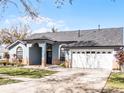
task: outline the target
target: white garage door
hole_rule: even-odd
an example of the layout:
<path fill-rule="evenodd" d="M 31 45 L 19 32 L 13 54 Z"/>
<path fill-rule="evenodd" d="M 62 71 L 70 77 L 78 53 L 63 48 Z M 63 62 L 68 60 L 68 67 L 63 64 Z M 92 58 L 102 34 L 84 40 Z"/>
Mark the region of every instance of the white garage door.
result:
<path fill-rule="evenodd" d="M 112 69 L 112 63 L 114 58 L 113 54 L 113 50 L 108 50 L 104 49 L 106 50 L 101 49 L 103 50 L 99 49 L 95 50 L 95 49 L 93 50 L 73 50 L 72 53 L 72 67 L 87 68 L 99 68 Z"/>

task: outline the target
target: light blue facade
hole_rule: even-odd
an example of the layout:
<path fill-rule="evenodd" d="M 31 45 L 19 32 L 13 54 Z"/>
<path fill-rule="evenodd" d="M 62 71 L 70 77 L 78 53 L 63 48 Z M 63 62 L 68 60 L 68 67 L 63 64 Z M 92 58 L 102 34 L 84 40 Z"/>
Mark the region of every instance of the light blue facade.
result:
<path fill-rule="evenodd" d="M 19 48 L 20 46 L 23 50 L 23 61 L 26 65 L 28 63 L 24 62 L 28 59 L 28 54 L 27 56 L 28 53 L 27 48 L 25 44 L 20 43 L 14 46 L 15 47 L 10 48 L 8 52 L 10 56 L 10 61 L 12 62 L 13 53 L 14 54 L 16 54 L 18 46 Z"/>
<path fill-rule="evenodd" d="M 60 44 L 56 43 L 46 42 L 38 42 L 40 43 L 34 42 L 29 42 L 25 44 L 24 44 L 20 42 L 16 42 L 18 43 L 12 46 L 11 47 L 9 50 L 10 58 L 12 58 L 12 55 L 17 53 L 16 52 L 16 51 L 18 47 L 22 47 L 23 51 L 23 63 L 27 65 L 44 65 L 42 66 L 46 65 L 48 60 L 46 59 L 51 55 L 46 54 L 50 51 L 47 49 L 47 44 L 51 44 L 52 48 L 51 53 L 52 51 L 51 57 L 52 55 L 52 63 L 50 64 L 56 64 L 58 62 L 59 64 L 60 54 Z M 38 44 L 38 47 L 34 47 L 34 44 Z"/>
<path fill-rule="evenodd" d="M 59 50 L 60 52 L 59 46 L 61 46 L 57 43 L 53 45 L 52 48 L 52 60 L 53 62 L 59 60 Z"/>

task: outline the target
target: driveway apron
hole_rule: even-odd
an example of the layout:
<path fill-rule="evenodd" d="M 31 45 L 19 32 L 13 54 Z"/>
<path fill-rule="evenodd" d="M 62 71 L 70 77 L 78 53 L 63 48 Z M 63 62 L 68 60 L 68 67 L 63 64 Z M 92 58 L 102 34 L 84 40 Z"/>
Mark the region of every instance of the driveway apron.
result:
<path fill-rule="evenodd" d="M 109 76 L 111 71 L 100 69 L 78 69 L 74 68 L 76 69 L 66 69 L 53 75 L 49 76 L 39 79 L 23 82 L 19 83 L 4 85 L 0 86 L 0 93 L 100 93 L 102 89 L 105 85 L 108 77 Z"/>

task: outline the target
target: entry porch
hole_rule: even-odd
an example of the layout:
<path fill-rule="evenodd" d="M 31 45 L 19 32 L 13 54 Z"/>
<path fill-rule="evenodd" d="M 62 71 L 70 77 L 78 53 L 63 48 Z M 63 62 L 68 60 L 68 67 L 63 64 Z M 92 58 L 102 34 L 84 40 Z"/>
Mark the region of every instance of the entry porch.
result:
<path fill-rule="evenodd" d="M 39 40 L 34 40 L 32 41 L 28 41 L 27 47 L 28 53 L 27 51 L 28 55 L 27 53 L 28 57 L 28 65 L 42 65 L 42 67 L 45 67 L 47 63 L 48 64 L 52 64 L 52 46 L 53 42 L 51 40 L 51 42 L 47 40 L 41 40 L 43 41 Z"/>

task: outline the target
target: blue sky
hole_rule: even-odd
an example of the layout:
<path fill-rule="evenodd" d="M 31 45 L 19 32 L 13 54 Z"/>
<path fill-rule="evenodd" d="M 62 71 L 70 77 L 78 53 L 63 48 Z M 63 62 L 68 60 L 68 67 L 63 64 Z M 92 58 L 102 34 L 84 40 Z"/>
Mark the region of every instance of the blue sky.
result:
<path fill-rule="evenodd" d="M 61 8 L 57 9 L 53 1 L 55 0 L 41 0 L 43 1 L 39 4 L 38 4 L 32 0 L 31 0 L 35 6 L 38 10 L 40 14 L 41 19 L 32 20 L 25 15 L 24 16 L 22 9 L 21 11 L 21 7 L 19 10 L 14 6 L 13 5 L 7 9 L 0 21 L 0 28 L 9 27 L 17 24 L 20 22 L 28 23 L 33 31 L 34 32 L 41 32 L 47 30 L 47 31 L 51 29 L 54 25 L 58 30 L 71 30 L 88 29 L 92 29 L 97 28 L 98 24 L 102 25 L 101 26 L 101 28 L 118 27 L 123 27 L 124 25 L 124 0 L 117 0 L 116 2 L 112 2 L 112 0 L 74 0 L 72 5 L 68 4 L 70 3 L 65 3 L 65 5 Z M 18 0 L 17 1 L 18 3 Z M 44 20 L 41 20 L 42 19 Z"/>

